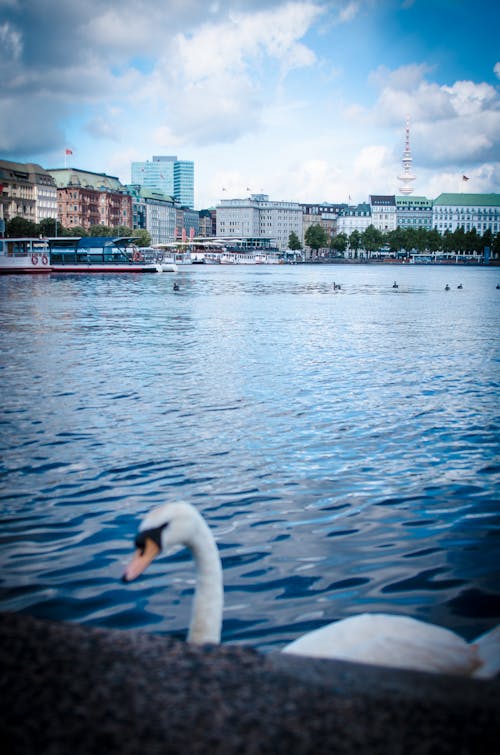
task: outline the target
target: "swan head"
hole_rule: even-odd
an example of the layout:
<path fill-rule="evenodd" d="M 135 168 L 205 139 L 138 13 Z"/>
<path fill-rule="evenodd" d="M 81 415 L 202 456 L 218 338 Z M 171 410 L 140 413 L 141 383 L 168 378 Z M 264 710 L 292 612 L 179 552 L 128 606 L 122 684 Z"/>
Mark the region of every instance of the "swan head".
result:
<path fill-rule="evenodd" d="M 141 523 L 135 540 L 136 550 L 134 557 L 127 567 L 122 578 L 124 582 L 129 582 L 135 579 L 146 569 L 156 556 L 162 552 L 167 554 L 181 546 L 189 546 L 194 540 L 199 530 L 203 525 L 203 520 L 194 507 L 186 503 L 167 503 L 152 510 Z"/>

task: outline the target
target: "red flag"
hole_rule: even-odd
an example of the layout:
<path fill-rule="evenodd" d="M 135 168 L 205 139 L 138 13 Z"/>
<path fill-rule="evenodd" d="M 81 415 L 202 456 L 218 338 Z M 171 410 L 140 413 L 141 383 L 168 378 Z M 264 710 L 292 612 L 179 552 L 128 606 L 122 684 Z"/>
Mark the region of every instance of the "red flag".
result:
<path fill-rule="evenodd" d="M 0 194 L 3 193 L 4 185 L 2 184 L 0 184 Z"/>
<path fill-rule="evenodd" d="M 72 155 L 73 153 L 71 149 L 66 148 L 65 153 L 67 155 Z"/>
<path fill-rule="evenodd" d="M 195 231 L 193 227 L 190 227 L 190 232 L 189 234 L 190 240 L 193 240 Z"/>
<path fill-rule="evenodd" d="M 186 230 L 183 226 L 182 231 L 182 242 L 186 242 Z"/>
<path fill-rule="evenodd" d="M 468 181 L 469 179 L 470 178 L 465 175 L 463 175 L 462 178 L 463 181 Z"/>

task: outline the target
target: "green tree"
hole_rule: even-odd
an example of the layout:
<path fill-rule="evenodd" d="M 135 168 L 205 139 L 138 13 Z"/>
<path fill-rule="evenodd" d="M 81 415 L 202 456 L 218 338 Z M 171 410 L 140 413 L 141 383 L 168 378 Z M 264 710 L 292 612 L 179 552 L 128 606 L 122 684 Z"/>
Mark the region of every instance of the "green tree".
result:
<path fill-rule="evenodd" d="M 147 247 L 151 245 L 151 235 L 147 230 L 143 229 L 133 229 L 130 234 L 122 234 L 124 235 L 128 235 L 132 236 L 136 239 L 135 244 L 139 247 Z"/>
<path fill-rule="evenodd" d="M 328 243 L 328 236 L 324 228 L 320 224 L 315 224 L 308 227 L 305 234 L 305 244 L 317 252 L 321 248 L 327 247 Z"/>
<path fill-rule="evenodd" d="M 99 225 L 94 225 L 90 227 L 89 232 L 90 237 L 112 237 L 116 236 L 115 229 L 109 227 L 104 225 L 98 224 Z"/>
<path fill-rule="evenodd" d="M 357 257 L 357 253 L 361 246 L 361 235 L 359 231 L 355 229 L 351 233 L 349 237 L 349 245 L 350 249 L 354 251 L 356 257 Z"/>
<path fill-rule="evenodd" d="M 6 236 L 11 238 L 22 237 L 33 237 L 39 235 L 39 229 L 37 224 L 20 216 L 16 216 L 7 221 L 6 226 Z"/>
<path fill-rule="evenodd" d="M 374 252 L 382 246 L 384 239 L 384 235 L 379 229 L 375 228 L 373 224 L 370 224 L 362 234 L 362 244 L 364 248 L 367 252 Z"/>
<path fill-rule="evenodd" d="M 89 235 L 88 231 L 86 229 L 81 226 L 75 226 L 68 230 L 72 231 L 71 232 L 70 235 L 75 236 L 84 237 L 88 237 Z"/>
<path fill-rule="evenodd" d="M 288 248 L 293 251 L 297 251 L 303 248 L 299 238 L 296 233 L 292 231 L 289 235 L 288 242 Z"/>
<path fill-rule="evenodd" d="M 331 238 L 331 248 L 339 253 L 344 253 L 347 247 L 348 243 L 348 236 L 344 233 L 340 233 Z"/>
<path fill-rule="evenodd" d="M 58 235 L 60 232 L 60 225 L 56 219 L 51 217 L 42 219 L 39 224 L 39 233 L 44 237 L 52 237 Z"/>

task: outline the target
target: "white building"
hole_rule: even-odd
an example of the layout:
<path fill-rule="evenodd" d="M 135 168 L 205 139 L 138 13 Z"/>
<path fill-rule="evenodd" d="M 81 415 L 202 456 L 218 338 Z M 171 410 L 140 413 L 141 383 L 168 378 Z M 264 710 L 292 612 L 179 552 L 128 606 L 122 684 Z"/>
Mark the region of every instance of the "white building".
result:
<path fill-rule="evenodd" d="M 370 205 L 366 203 L 362 203 L 355 206 L 349 206 L 341 211 L 337 220 L 336 230 L 338 234 L 342 233 L 349 237 L 353 231 L 357 231 L 362 234 L 372 222 L 371 211 Z"/>
<path fill-rule="evenodd" d="M 370 195 L 370 200 L 372 223 L 375 228 L 383 232 L 395 230 L 397 226 L 397 222 L 396 203 L 394 195 Z"/>
<path fill-rule="evenodd" d="M 478 234 L 482 235 L 485 231 L 489 230 L 494 234 L 500 232 L 500 194 L 477 194 L 455 193 L 443 193 L 436 198 L 433 203 L 433 227 L 443 234 L 447 231 L 453 232 L 461 226 L 466 232 L 475 228 Z"/>
<path fill-rule="evenodd" d="M 253 194 L 249 198 L 222 200 L 217 206 L 217 236 L 228 238 L 256 239 L 265 238 L 270 238 L 272 244 L 280 250 L 287 250 L 289 236 L 292 231 L 303 241 L 302 207 L 298 203 L 282 201 L 270 201 L 268 195 L 262 194 Z"/>

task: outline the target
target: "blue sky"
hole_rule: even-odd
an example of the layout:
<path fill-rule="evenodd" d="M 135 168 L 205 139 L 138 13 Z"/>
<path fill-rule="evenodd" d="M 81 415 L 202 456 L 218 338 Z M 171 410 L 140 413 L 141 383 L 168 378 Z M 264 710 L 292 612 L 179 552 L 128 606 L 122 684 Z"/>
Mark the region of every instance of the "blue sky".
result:
<path fill-rule="evenodd" d="M 38 163 L 47 168 L 64 166 L 66 148 L 73 150 L 72 166 L 117 176 L 124 182 L 130 182 L 130 162 L 164 154 L 195 161 L 195 204 L 198 209 L 214 205 L 221 199 L 263 192 L 278 200 L 321 202 L 365 201 L 370 193 L 398 193 L 406 115 L 410 116 L 415 193 L 433 198 L 443 191 L 465 191 L 462 175 L 468 175 L 467 192 L 500 192 L 500 4 L 486 0 L 271 0 L 119 0 L 80 0 L 0 0 L 1 87 L 0 158 Z"/>

